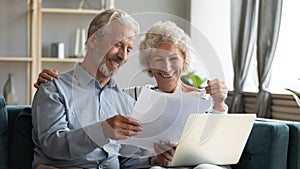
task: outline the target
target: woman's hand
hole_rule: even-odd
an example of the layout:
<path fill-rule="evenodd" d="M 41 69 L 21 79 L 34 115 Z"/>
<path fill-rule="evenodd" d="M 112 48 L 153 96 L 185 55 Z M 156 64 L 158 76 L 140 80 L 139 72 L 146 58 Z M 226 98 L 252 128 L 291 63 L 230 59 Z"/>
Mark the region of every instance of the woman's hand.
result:
<path fill-rule="evenodd" d="M 158 164 L 165 165 L 170 164 L 172 160 L 176 149 L 176 145 L 178 145 L 174 142 L 168 142 L 161 141 L 160 144 L 154 144 L 154 149 L 157 155 L 150 158 L 150 164 L 153 165 Z"/>
<path fill-rule="evenodd" d="M 59 71 L 55 70 L 43 69 L 41 73 L 40 73 L 38 78 L 36 82 L 34 83 L 34 87 L 38 89 L 40 84 L 42 83 L 46 83 L 45 82 L 53 80 L 53 78 L 59 79 L 58 72 Z"/>
<path fill-rule="evenodd" d="M 208 86 L 206 87 L 205 88 L 207 94 L 210 94 L 213 99 L 214 103 L 213 109 L 214 108 L 216 110 L 221 112 L 225 110 L 225 101 L 227 97 L 228 91 L 228 89 L 224 82 L 222 82 L 218 79 L 214 79 L 212 80 L 208 80 L 207 83 Z"/>

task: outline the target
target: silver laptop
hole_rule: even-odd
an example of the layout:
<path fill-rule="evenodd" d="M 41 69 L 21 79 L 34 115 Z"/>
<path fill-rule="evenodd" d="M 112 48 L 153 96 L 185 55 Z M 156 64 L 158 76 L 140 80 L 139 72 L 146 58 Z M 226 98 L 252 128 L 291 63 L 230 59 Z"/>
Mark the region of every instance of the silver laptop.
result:
<path fill-rule="evenodd" d="M 221 165 L 234 164 L 238 162 L 240 158 L 250 133 L 254 123 L 256 116 L 255 114 L 192 114 L 187 117 L 184 129 L 177 147 L 172 161 L 171 166 L 192 166 L 202 164 L 204 163 Z"/>

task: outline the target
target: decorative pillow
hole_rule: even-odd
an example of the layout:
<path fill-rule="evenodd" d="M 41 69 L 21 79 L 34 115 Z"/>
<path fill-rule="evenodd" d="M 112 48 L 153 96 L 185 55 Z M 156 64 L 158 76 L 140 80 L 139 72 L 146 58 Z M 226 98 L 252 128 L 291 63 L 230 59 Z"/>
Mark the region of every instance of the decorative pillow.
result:
<path fill-rule="evenodd" d="M 24 108 L 18 115 L 10 132 L 11 132 L 11 140 L 9 140 L 9 164 L 10 168 L 26 169 L 30 169 L 31 167 L 32 162 L 33 158 L 33 144 L 31 130 L 32 130 L 31 115 L 31 108 Z"/>

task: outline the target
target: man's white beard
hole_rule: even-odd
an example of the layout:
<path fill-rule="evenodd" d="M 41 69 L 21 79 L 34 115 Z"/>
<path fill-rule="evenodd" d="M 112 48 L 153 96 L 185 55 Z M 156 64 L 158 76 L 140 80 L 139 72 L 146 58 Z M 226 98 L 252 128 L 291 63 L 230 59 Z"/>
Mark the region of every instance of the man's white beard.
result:
<path fill-rule="evenodd" d="M 115 70 L 109 70 L 107 67 L 105 60 L 102 60 L 100 63 L 99 67 L 98 68 L 100 72 L 101 72 L 103 76 L 108 78 L 109 76 L 109 78 L 113 76 L 117 71 L 117 69 Z"/>

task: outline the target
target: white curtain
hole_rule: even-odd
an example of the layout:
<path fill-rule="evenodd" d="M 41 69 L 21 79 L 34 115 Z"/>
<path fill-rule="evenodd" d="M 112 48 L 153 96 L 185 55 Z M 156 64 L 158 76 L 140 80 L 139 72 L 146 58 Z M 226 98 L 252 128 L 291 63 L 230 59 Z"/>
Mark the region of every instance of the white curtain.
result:
<path fill-rule="evenodd" d="M 248 72 L 254 47 L 255 47 L 256 36 L 257 18 L 257 0 L 231 0 L 231 41 L 232 57 L 234 72 L 234 92 L 233 99 L 229 111 L 234 113 L 243 111 L 243 102 L 242 98 L 244 85 Z"/>
<path fill-rule="evenodd" d="M 258 117 L 270 117 L 270 111 L 271 95 L 266 89 L 268 88 L 270 80 L 269 70 L 271 68 L 277 43 L 279 34 L 281 17 L 282 5 L 282 0 L 260 0 L 259 6 L 258 25 L 257 49 L 257 62 L 258 68 L 257 66 L 259 85 L 259 89 L 257 101 L 256 110 Z"/>

